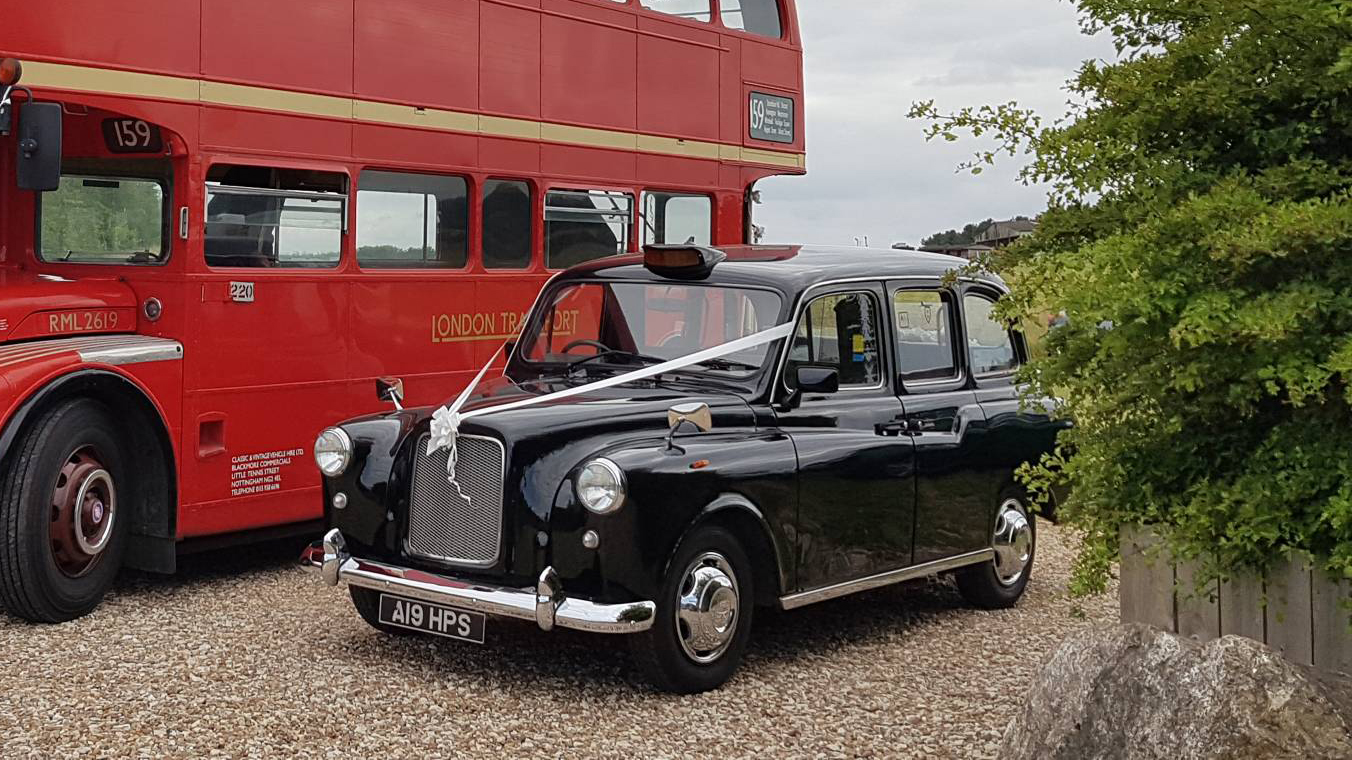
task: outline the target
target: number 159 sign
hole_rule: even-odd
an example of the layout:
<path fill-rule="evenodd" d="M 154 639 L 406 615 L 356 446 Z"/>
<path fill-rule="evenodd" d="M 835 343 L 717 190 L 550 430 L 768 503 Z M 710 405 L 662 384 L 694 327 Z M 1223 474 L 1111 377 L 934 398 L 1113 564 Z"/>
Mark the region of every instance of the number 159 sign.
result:
<path fill-rule="evenodd" d="M 751 92 L 750 97 L 750 136 L 754 139 L 783 143 L 793 143 L 795 138 L 795 103 L 792 98 L 756 92 Z"/>
<path fill-rule="evenodd" d="M 115 154 L 132 153 L 159 153 L 163 151 L 163 141 L 159 128 L 143 120 L 126 118 L 105 119 L 102 124 L 102 129 L 108 151 Z"/>

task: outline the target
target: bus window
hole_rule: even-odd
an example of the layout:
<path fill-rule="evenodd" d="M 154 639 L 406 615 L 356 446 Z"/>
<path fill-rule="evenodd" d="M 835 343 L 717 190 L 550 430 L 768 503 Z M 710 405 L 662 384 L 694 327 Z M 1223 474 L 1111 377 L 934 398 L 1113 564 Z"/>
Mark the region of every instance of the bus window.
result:
<path fill-rule="evenodd" d="M 563 269 L 588 261 L 628 251 L 632 225 L 634 198 L 627 193 L 593 190 L 589 191 L 556 190 L 548 192 L 545 209 L 546 235 L 546 263 L 549 268 Z"/>
<path fill-rule="evenodd" d="M 157 264 L 167 259 L 168 167 L 158 162 L 102 161 L 67 161 L 57 190 L 40 194 L 38 255 L 43 261 L 108 264 Z"/>
<path fill-rule="evenodd" d="M 710 0 L 641 0 L 642 6 L 662 13 L 696 21 L 707 22 L 711 20 Z"/>
<path fill-rule="evenodd" d="M 713 206 L 711 197 L 702 195 L 646 191 L 643 196 L 643 218 L 644 244 L 683 244 L 710 245 L 712 240 L 712 222 Z"/>
<path fill-rule="evenodd" d="M 464 178 L 367 170 L 360 174 L 357 196 L 357 257 L 359 265 L 365 268 L 464 268 L 467 262 L 468 232 L 468 185 Z"/>
<path fill-rule="evenodd" d="M 482 229 L 483 233 L 483 258 L 485 269 L 524 269 L 530 266 L 533 246 L 532 229 L 532 196 L 530 184 L 524 181 L 502 180 L 489 180 L 484 184 Z"/>
<path fill-rule="evenodd" d="M 783 32 L 778 0 L 723 0 L 720 4 L 722 22 L 728 28 L 777 39 L 782 37 Z"/>
<path fill-rule="evenodd" d="M 204 254 L 208 266 L 228 267 L 331 268 L 339 263 L 346 215 L 346 178 L 336 173 L 234 165 L 215 165 L 208 172 Z"/>

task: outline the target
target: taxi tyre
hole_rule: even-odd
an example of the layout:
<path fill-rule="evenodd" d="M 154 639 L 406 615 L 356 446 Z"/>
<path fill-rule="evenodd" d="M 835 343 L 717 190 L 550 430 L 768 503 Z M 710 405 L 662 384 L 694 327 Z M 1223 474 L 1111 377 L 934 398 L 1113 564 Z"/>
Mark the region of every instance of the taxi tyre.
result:
<path fill-rule="evenodd" d="M 385 634 L 403 636 L 415 636 L 417 632 L 407 629 L 382 623 L 379 618 L 380 592 L 349 585 L 348 590 L 354 606 L 361 618 L 373 628 Z"/>
<path fill-rule="evenodd" d="M 0 477 L 0 606 L 16 617 L 35 623 L 63 623 L 85 615 L 99 605 L 120 569 L 132 520 L 127 508 L 115 513 L 107 544 L 88 571 L 72 578 L 59 568 L 51 546 L 52 498 L 62 470 L 71 454 L 88 447 L 94 449 L 116 488 L 130 494 L 123 459 L 123 447 L 112 412 L 106 405 L 93 399 L 79 398 L 63 402 L 42 413 L 31 427 L 18 438 Z"/>
<path fill-rule="evenodd" d="M 957 571 L 955 575 L 959 590 L 966 601 L 975 607 L 991 610 L 1011 608 L 1017 603 L 1025 591 L 1035 565 L 1037 544 L 1036 537 L 1036 519 L 1029 507 L 1025 492 L 1015 488 L 1009 488 L 1001 492 L 996 503 L 1000 505 L 1016 500 L 1028 521 L 1032 537 L 1030 553 L 1021 577 L 1015 583 L 1007 585 L 1000 581 L 996 570 L 995 559 Z"/>
<path fill-rule="evenodd" d="M 749 639 L 754 608 L 753 567 L 745 551 L 732 533 L 720 526 L 706 525 L 692 530 L 681 542 L 673 556 L 662 584 L 654 623 L 648 631 L 628 637 L 632 658 L 653 685 L 663 691 L 681 694 L 692 694 L 713 690 L 723 685 L 739 667 Z M 676 608 L 688 566 L 697 558 L 710 553 L 721 555 L 730 566 L 738 588 L 738 603 L 732 640 L 713 662 L 700 663 L 687 656 L 679 639 Z"/>

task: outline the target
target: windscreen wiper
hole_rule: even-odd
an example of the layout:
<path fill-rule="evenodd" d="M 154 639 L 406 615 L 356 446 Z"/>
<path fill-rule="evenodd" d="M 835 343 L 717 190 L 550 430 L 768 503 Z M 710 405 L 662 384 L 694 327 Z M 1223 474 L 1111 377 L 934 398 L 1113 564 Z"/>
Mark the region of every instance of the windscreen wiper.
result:
<path fill-rule="evenodd" d="M 710 360 L 698 363 L 696 366 L 706 367 L 718 371 L 735 371 L 739 370 L 754 371 L 760 369 L 760 365 L 756 365 L 719 358 L 715 358 Z"/>
<path fill-rule="evenodd" d="M 638 361 L 638 363 L 652 365 L 665 363 L 667 360 L 634 352 L 621 350 L 608 350 L 570 363 L 567 368 L 568 374 L 586 364 L 603 358 L 622 357 Z"/>

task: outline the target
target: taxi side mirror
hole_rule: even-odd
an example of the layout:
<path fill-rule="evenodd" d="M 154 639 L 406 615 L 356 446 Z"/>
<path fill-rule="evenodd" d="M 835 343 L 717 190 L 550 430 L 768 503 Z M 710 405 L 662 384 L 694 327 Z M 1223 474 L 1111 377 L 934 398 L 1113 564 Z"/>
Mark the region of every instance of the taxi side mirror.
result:
<path fill-rule="evenodd" d="M 404 399 L 404 387 L 402 379 L 389 377 L 384 377 L 376 379 L 376 394 L 379 400 L 393 404 L 397 410 L 402 410 L 402 403 Z"/>
<path fill-rule="evenodd" d="M 52 191 L 59 187 L 61 172 L 62 138 L 62 108 L 60 104 L 28 102 L 24 104 L 18 115 L 16 176 L 19 189 L 38 191 Z"/>
<path fill-rule="evenodd" d="M 839 372 L 835 369 L 805 366 L 801 366 L 797 370 L 796 376 L 798 389 L 805 393 L 833 394 L 839 392 Z"/>
<path fill-rule="evenodd" d="M 680 404 L 670 407 L 668 411 L 668 422 L 672 435 L 685 423 L 690 423 L 701 432 L 710 432 L 713 428 L 712 416 L 710 408 L 707 403 L 698 402 L 686 404 Z"/>
<path fill-rule="evenodd" d="M 707 403 L 695 402 L 675 405 L 669 408 L 668 413 L 669 432 L 666 439 L 667 451 L 680 452 L 685 451 L 675 445 L 675 437 L 679 429 L 687 423 L 693 426 L 702 433 L 709 433 L 713 428 L 713 420 L 711 410 Z"/>

